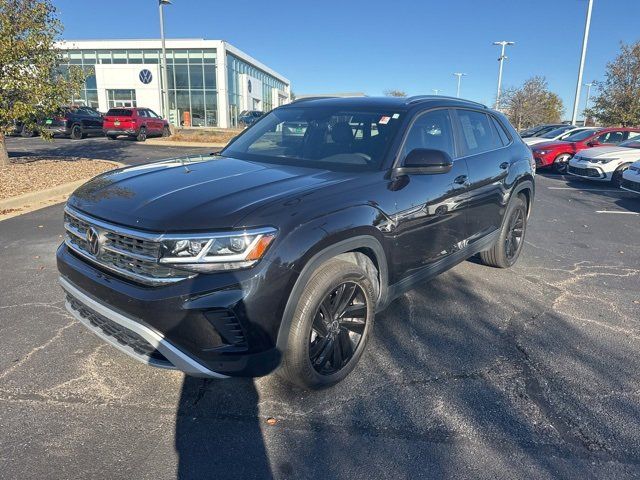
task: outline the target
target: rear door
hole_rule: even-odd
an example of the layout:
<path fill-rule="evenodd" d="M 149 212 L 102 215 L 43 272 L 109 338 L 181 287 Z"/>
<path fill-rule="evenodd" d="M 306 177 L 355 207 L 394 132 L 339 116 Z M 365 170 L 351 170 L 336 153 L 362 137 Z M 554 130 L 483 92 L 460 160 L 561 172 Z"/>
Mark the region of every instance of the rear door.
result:
<path fill-rule="evenodd" d="M 155 134 L 161 134 L 164 127 L 164 123 L 163 119 L 152 110 L 150 109 L 146 109 L 148 117 L 148 121 L 153 123 L 153 129 Z"/>
<path fill-rule="evenodd" d="M 491 114 L 484 110 L 462 109 L 455 109 L 456 128 L 460 145 L 469 170 L 468 213 L 468 240 L 472 241 L 489 233 L 500 227 L 504 210 L 504 201 L 505 195 L 508 190 L 505 183 L 510 165 L 518 160 L 507 146 L 510 142 L 508 135 L 497 119 Z"/>
<path fill-rule="evenodd" d="M 397 181 L 398 185 L 396 193 L 394 268 L 402 276 L 408 276 L 422 267 L 441 259 L 459 250 L 463 245 L 466 234 L 466 217 L 464 207 L 466 192 L 465 184 L 468 174 L 466 163 L 464 159 L 457 158 L 451 113 L 449 109 L 436 109 L 418 115 L 409 129 L 400 154 L 400 165 L 412 150 L 418 148 L 436 149 L 446 151 L 453 159 L 453 169 L 447 173 L 427 175 L 408 174 Z"/>

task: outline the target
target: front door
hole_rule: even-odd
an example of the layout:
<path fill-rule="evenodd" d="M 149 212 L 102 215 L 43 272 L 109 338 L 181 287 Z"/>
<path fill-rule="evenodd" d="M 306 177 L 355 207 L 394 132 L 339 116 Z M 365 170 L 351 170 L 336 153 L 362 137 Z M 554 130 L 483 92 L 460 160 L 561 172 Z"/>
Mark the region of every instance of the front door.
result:
<path fill-rule="evenodd" d="M 427 112 L 419 116 L 410 128 L 401 153 L 402 160 L 415 148 L 436 149 L 446 151 L 454 160 L 452 170 L 447 173 L 427 175 L 410 174 L 396 180 L 395 244 L 394 269 L 399 278 L 405 277 L 417 272 L 420 268 L 428 265 L 457 251 L 463 246 L 466 235 L 466 218 L 465 205 L 468 171 L 465 159 L 456 159 L 451 113 L 448 109 L 439 109 Z"/>

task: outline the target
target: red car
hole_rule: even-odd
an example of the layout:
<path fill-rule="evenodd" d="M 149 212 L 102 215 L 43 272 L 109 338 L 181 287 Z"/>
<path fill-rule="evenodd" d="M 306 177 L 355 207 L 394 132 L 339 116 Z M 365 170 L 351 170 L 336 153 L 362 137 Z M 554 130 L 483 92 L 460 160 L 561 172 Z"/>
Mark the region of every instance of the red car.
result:
<path fill-rule="evenodd" d="M 118 136 L 125 135 L 134 138 L 138 141 L 144 141 L 147 137 L 156 136 L 163 136 L 165 137 L 170 135 L 169 123 L 150 109 L 138 107 L 136 108 L 128 108 L 120 107 L 109 109 L 103 119 L 103 129 L 105 136 L 112 140 L 116 139 Z"/>
<path fill-rule="evenodd" d="M 640 128 L 611 127 L 580 131 L 562 141 L 554 141 L 537 144 L 532 147 L 533 154 L 538 168 L 553 166 L 555 170 L 561 173 L 565 173 L 570 159 L 579 151 L 585 149 L 597 146 L 614 146 L 629 138 L 629 132 L 640 132 Z"/>

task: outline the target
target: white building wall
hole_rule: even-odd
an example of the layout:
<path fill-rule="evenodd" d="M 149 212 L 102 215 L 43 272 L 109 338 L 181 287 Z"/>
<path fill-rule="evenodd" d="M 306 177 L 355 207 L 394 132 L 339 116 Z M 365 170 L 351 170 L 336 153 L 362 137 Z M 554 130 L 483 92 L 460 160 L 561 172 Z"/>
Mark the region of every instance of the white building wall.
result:
<path fill-rule="evenodd" d="M 161 96 L 159 66 L 156 64 L 97 64 L 95 67 L 98 92 L 99 110 L 105 112 L 109 108 L 108 101 L 107 90 L 114 89 L 133 89 L 136 93 L 136 103 L 138 107 L 146 107 L 151 109 L 160 115 L 161 109 Z M 152 80 L 147 84 L 143 83 L 139 77 L 141 71 L 146 69 L 152 73 Z"/>

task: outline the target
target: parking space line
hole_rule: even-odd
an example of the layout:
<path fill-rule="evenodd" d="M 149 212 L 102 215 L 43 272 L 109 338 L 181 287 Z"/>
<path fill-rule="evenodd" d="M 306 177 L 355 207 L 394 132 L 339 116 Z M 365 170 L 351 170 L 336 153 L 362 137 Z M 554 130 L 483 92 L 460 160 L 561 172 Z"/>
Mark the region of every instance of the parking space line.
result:
<path fill-rule="evenodd" d="M 596 211 L 596 213 L 604 213 L 619 214 L 638 215 L 640 214 L 636 212 L 624 211 L 620 211 L 616 210 L 612 211 L 606 210 L 598 210 L 600 211 Z"/>
<path fill-rule="evenodd" d="M 625 193 L 623 190 L 619 189 L 601 189 L 589 188 L 569 187 L 547 187 L 547 189 L 556 190 L 569 190 L 584 191 L 605 192 L 612 192 Z"/>

